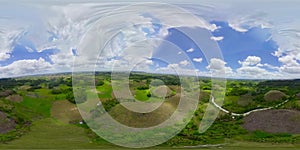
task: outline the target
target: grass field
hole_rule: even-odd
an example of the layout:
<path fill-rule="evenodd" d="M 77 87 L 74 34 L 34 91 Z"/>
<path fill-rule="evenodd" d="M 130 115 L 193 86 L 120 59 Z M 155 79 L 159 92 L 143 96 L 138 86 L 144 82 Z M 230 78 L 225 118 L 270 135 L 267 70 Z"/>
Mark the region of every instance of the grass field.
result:
<path fill-rule="evenodd" d="M 102 145 L 92 143 L 89 138 L 88 138 L 84 128 L 78 127 L 74 125 L 65 124 L 59 121 L 49 118 L 45 119 L 34 122 L 29 133 L 23 136 L 16 140 L 9 142 L 5 144 L 0 144 L 0 149 L 70 149 L 79 148 L 84 149 L 109 147 L 109 144 L 105 145 L 101 144 Z"/>
<path fill-rule="evenodd" d="M 0 144 L 0 149 L 125 149 L 111 144 L 107 142 L 103 141 L 95 143 L 88 137 L 84 128 L 79 127 L 72 125 L 65 124 L 50 118 L 35 122 L 31 128 L 31 132 L 26 135 L 22 136 L 21 138 L 5 144 Z M 236 142 L 235 140 L 234 144 L 225 144 L 224 146 L 204 148 L 193 148 L 196 149 L 209 149 L 232 150 L 286 150 L 297 150 L 300 148 L 290 144 L 276 144 L 244 142 Z M 176 147 L 156 146 L 158 147 L 146 148 L 149 149 L 193 149 L 191 148 L 185 148 L 184 146 Z"/>
<path fill-rule="evenodd" d="M 99 95 L 98 93 L 99 98 L 112 98 L 112 88 L 109 82 L 108 81 L 104 81 L 104 85 L 95 87 L 97 88 L 97 91 L 99 91 Z"/>
<path fill-rule="evenodd" d="M 24 99 L 20 104 L 30 109 L 36 113 L 37 113 L 45 117 L 50 117 L 51 102 L 52 100 L 46 98 L 42 99 L 44 98 L 38 98 L 24 97 Z"/>
<path fill-rule="evenodd" d="M 135 98 L 138 100 L 142 101 L 146 101 L 150 98 L 146 95 L 149 93 L 149 90 L 136 90 L 135 93 Z"/>

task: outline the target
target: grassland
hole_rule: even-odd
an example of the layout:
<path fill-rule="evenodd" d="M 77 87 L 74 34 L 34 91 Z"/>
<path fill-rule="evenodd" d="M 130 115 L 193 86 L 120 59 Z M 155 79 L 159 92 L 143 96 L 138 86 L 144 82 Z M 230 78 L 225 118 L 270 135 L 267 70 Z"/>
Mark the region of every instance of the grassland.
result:
<path fill-rule="evenodd" d="M 18 101 L 14 101 L 7 97 L 0 97 L 0 111 L 16 121 L 17 125 L 11 132 L 4 134 L 0 134 L 0 149 L 107 149 L 121 149 L 109 143 L 99 137 L 88 128 L 82 119 L 72 100 L 67 101 L 68 94 L 72 94 L 72 81 L 69 75 L 58 76 L 51 76 L 20 78 L 16 80 L 9 80 L 1 81 L 0 92 L 4 92 L 8 89 L 14 91 L 10 96 L 14 95 L 20 98 Z M 208 149 L 228 149 L 232 150 L 249 149 L 277 150 L 286 149 L 300 149 L 300 134 L 287 133 L 277 135 L 272 133 L 252 131 L 248 131 L 242 126 L 245 121 L 243 117 L 232 118 L 229 114 L 220 113 L 215 122 L 207 132 L 200 134 L 198 128 L 209 100 L 211 89 L 211 81 L 207 79 L 200 79 L 201 83 L 200 88 L 201 92 L 199 100 L 199 106 L 193 118 L 185 128 L 175 137 L 163 144 L 150 149 L 168 149 L 172 148 L 185 149 L 195 146 L 195 148 Z M 295 111 L 300 111 L 300 106 L 299 99 L 295 98 L 295 95 L 300 92 L 296 81 L 265 81 L 229 80 L 227 84 L 227 88 L 223 107 L 233 112 L 239 113 L 243 113 L 250 110 L 263 107 L 268 107 L 276 105 L 284 100 L 288 100 L 288 102 L 276 109 L 287 109 Z M 114 96 L 110 81 L 109 75 L 99 73 L 96 78 L 104 82 L 96 86 L 96 92 L 104 106 L 115 119 L 129 126 L 138 127 L 146 127 L 156 125 L 162 122 L 172 114 L 177 106 L 177 102 L 181 95 L 181 89 L 177 78 L 170 75 L 160 75 L 154 76 L 165 82 L 169 89 L 164 94 L 163 89 L 159 89 L 160 95 L 166 95 L 166 101 L 158 110 L 151 113 L 142 115 L 128 111 L 121 106 Z M 137 100 L 146 101 L 152 98 L 154 103 L 161 99 L 157 95 L 153 94 L 154 88 L 149 86 L 150 75 L 137 74 L 130 77 L 130 90 Z M 276 90 L 282 92 L 286 95 L 275 101 L 269 101 L 264 99 L 265 94 Z M 96 99 L 88 94 L 86 99 Z M 83 105 L 93 105 L 88 102 L 83 102 Z M 271 93 L 271 97 L 275 95 Z"/>

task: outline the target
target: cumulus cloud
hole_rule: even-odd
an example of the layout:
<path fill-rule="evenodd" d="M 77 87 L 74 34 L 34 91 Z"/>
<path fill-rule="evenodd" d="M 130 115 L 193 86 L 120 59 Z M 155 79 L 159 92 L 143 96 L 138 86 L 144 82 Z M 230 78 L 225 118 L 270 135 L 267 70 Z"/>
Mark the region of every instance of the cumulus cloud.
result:
<path fill-rule="evenodd" d="M 193 61 L 196 62 L 200 63 L 204 60 L 201 58 L 193 58 Z"/>
<path fill-rule="evenodd" d="M 236 31 L 241 32 L 246 32 L 249 30 L 247 29 L 246 29 L 240 26 L 242 25 L 239 24 L 229 23 L 229 26 Z"/>
<path fill-rule="evenodd" d="M 190 62 L 186 60 L 182 60 L 184 61 L 180 61 L 179 64 L 183 66 L 186 66 L 190 64 Z"/>
<path fill-rule="evenodd" d="M 189 48 L 191 49 L 189 49 L 185 51 L 189 53 L 194 52 L 194 48 Z"/>
<path fill-rule="evenodd" d="M 213 36 L 212 35 L 211 40 L 217 41 L 221 41 L 225 38 L 221 36 L 217 37 Z"/>
<path fill-rule="evenodd" d="M 256 66 L 244 66 L 242 67 L 237 69 L 237 73 L 242 76 L 247 77 L 253 77 L 262 76 L 260 75 L 264 74 L 268 72 L 266 70 Z"/>
<path fill-rule="evenodd" d="M 191 67 L 182 66 L 179 64 L 170 64 L 165 67 L 159 67 L 153 72 L 158 73 L 170 74 L 171 73 L 179 75 L 192 75 L 197 76 L 199 71 L 198 69 L 195 69 Z"/>
<path fill-rule="evenodd" d="M 239 65 L 240 64 L 243 66 L 250 66 L 259 65 L 261 61 L 261 58 L 256 56 L 248 56 L 245 60 L 241 61 L 239 61 Z"/>
<path fill-rule="evenodd" d="M 9 54 L 13 49 L 14 46 L 17 42 L 22 36 L 24 34 L 24 30 L 20 28 L 8 27 L 1 27 L 1 24 L 0 26 L 0 61 L 3 61 L 9 58 L 10 58 L 10 54 Z M 0 22 L 1 23 L 1 19 Z"/>
<path fill-rule="evenodd" d="M 52 69 L 52 65 L 48 62 L 41 58 L 37 60 L 22 60 L 16 61 L 11 64 L 7 66 L 0 67 L 0 76 L 3 77 L 8 77 L 6 76 L 12 77 L 24 75 L 30 75 L 37 74 L 46 73 Z"/>
<path fill-rule="evenodd" d="M 233 72 L 233 70 L 229 67 L 226 66 L 227 63 L 224 61 L 220 59 L 216 58 L 212 58 L 210 61 L 209 65 L 206 68 L 210 71 L 214 73 L 219 73 L 232 74 Z"/>
<path fill-rule="evenodd" d="M 9 54 L 5 52 L 1 52 L 0 55 L 0 61 L 3 61 L 11 57 L 10 56 Z"/>
<path fill-rule="evenodd" d="M 297 61 L 294 57 L 295 56 L 287 55 L 285 56 L 279 57 L 278 61 L 279 59 L 279 63 L 280 62 L 287 66 L 298 66 L 299 65 Z"/>
<path fill-rule="evenodd" d="M 282 78 L 283 76 L 278 72 L 279 68 L 280 67 L 273 66 L 269 64 L 261 64 L 262 59 L 260 57 L 256 56 L 248 56 L 245 60 L 241 61 L 239 61 L 239 63 L 241 66 L 241 67 L 236 69 L 236 76 L 240 78 L 244 78 L 259 79 L 264 79 L 268 78 L 273 79 Z M 272 70 L 274 71 L 270 71 L 265 68 L 273 69 Z"/>

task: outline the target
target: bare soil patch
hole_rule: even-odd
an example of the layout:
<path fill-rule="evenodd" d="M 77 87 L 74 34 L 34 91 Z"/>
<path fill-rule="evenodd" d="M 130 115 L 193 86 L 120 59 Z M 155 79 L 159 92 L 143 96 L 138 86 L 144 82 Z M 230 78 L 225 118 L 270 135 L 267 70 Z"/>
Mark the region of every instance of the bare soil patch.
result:
<path fill-rule="evenodd" d="M 19 95 L 11 95 L 5 98 L 8 100 L 14 102 L 22 102 L 23 101 L 23 97 Z"/>
<path fill-rule="evenodd" d="M 300 134 L 300 111 L 292 110 L 283 109 L 279 110 L 268 110 L 264 111 L 256 112 L 253 113 L 244 118 L 244 122 L 243 126 L 246 130 L 253 131 L 259 130 L 262 131 L 272 133 L 285 133 L 296 134 Z"/>
<path fill-rule="evenodd" d="M 171 114 L 172 115 L 176 108 L 170 103 L 167 103 L 165 102 L 157 109 L 149 113 L 139 113 L 131 111 L 119 104 L 112 109 L 109 113 L 115 120 L 127 126 L 138 128 L 143 128 L 155 126 L 160 124 L 166 120 L 170 118 Z"/>
<path fill-rule="evenodd" d="M 300 93 L 298 93 L 297 95 L 296 93 L 296 98 L 300 100 Z"/>
<path fill-rule="evenodd" d="M 3 134 L 8 132 L 15 128 L 16 124 L 16 122 L 12 119 L 8 118 L 6 114 L 0 111 L 0 134 Z"/>
<path fill-rule="evenodd" d="M 264 95 L 264 99 L 267 101 L 279 101 L 286 97 L 287 95 L 284 93 L 280 91 L 276 90 L 272 90 L 268 92 Z"/>
<path fill-rule="evenodd" d="M 156 89 L 151 90 L 151 94 L 153 94 L 153 96 L 160 97 L 171 97 L 172 95 L 172 90 L 167 86 L 159 86 L 155 88 Z"/>
<path fill-rule="evenodd" d="M 66 124 L 75 122 L 76 121 L 81 121 L 82 119 L 82 118 L 75 104 L 71 103 L 67 100 L 62 100 L 64 101 L 55 101 L 52 105 L 51 112 L 51 116 L 56 119 L 60 120 L 62 122 L 66 123 Z"/>
<path fill-rule="evenodd" d="M 6 97 L 13 94 L 15 92 L 11 90 L 4 90 L 6 91 L 1 91 L 0 93 L 0 97 Z"/>

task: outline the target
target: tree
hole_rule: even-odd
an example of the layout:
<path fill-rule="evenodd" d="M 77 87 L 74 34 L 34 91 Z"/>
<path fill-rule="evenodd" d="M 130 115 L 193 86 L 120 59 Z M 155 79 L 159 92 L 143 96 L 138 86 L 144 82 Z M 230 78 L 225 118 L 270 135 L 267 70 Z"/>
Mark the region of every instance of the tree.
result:
<path fill-rule="evenodd" d="M 96 86 L 100 86 L 104 85 L 104 81 L 102 80 L 96 80 Z"/>
<path fill-rule="evenodd" d="M 69 91 L 66 95 L 66 99 L 72 103 L 76 104 L 74 103 L 76 103 L 75 100 L 74 95 L 72 91 Z"/>

